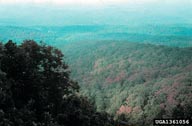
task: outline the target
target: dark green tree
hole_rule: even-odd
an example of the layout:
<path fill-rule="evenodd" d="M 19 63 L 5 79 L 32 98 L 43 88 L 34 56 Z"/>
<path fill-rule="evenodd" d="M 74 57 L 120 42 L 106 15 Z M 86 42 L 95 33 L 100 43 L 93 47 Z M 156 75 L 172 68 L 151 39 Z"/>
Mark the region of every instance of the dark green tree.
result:
<path fill-rule="evenodd" d="M 76 125 L 83 126 L 106 124 L 112 124 L 113 121 L 112 118 L 106 119 L 110 116 L 100 114 L 98 115 L 94 106 L 86 98 L 79 95 L 78 92 L 79 87 L 78 84 L 70 79 L 70 72 L 68 67 L 63 60 L 63 55 L 60 50 L 50 46 L 41 43 L 40 45 L 32 40 L 26 40 L 20 46 L 9 40 L 6 44 L 0 44 L 0 125 L 5 126 L 72 126 Z M 95 118 L 100 118 L 97 120 Z"/>

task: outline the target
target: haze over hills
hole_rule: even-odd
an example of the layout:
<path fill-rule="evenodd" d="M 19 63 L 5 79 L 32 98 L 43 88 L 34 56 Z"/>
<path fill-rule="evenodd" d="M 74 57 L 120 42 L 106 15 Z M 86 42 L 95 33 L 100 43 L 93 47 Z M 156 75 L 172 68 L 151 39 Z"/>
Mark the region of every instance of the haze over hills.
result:
<path fill-rule="evenodd" d="M 42 4 L 34 3 L 26 3 L 24 2 L 8 4 L 3 4 L 1 1 L 0 8 L 0 13 L 1 25 L 22 26 L 32 26 L 36 25 L 53 26 L 78 25 L 141 25 L 152 24 L 150 25 L 163 24 L 182 25 L 191 24 L 192 20 L 190 17 L 192 16 L 191 7 L 192 3 L 191 0 L 163 0 L 165 1 L 157 0 L 123 0 L 127 2 L 120 3 L 122 2 L 110 2 L 109 0 L 105 0 L 101 1 L 97 0 L 97 2 L 90 5 L 85 1 L 79 0 L 73 4 L 67 5 L 58 5 L 46 3 Z M 82 2 L 79 6 L 78 1 Z"/>
<path fill-rule="evenodd" d="M 20 0 L 13 2 L 13 0 L 7 1 L 2 0 L 0 6 L 0 40 L 6 41 L 10 38 L 18 42 L 24 39 L 34 39 L 38 41 L 42 40 L 51 44 L 57 45 L 62 43 L 74 41 L 101 40 L 122 40 L 136 42 L 141 42 L 174 46 L 178 46 L 182 47 L 191 46 L 192 36 L 192 14 L 192 4 L 191 0 L 167 0 L 163 1 L 159 0 L 125 0 L 118 2 L 114 0 L 110 1 L 106 0 L 102 1 L 96 0 L 93 2 L 84 1 L 74 2 L 72 1 L 69 3 L 65 0 L 58 5 L 59 0 L 53 2 L 46 0 L 42 1 L 40 5 L 37 1 L 31 0 L 27 2 Z"/>
<path fill-rule="evenodd" d="M 24 40 L 32 39 L 39 42 L 42 41 L 49 45 L 54 46 L 62 50 L 71 71 L 72 78 L 78 82 L 81 87 L 80 93 L 86 96 L 95 102 L 98 111 L 104 111 L 124 120 L 129 122 L 130 125 L 139 126 L 147 126 L 152 125 L 153 118 L 165 118 L 188 117 L 192 115 L 192 110 L 191 106 L 192 100 L 192 33 L 192 0 L 121 0 L 118 2 L 115 0 L 93 0 L 92 2 L 88 0 L 79 0 L 76 4 L 74 0 L 70 2 L 57 0 L 54 2 L 51 0 L 44 0 L 39 3 L 35 0 L 29 0 L 27 3 L 22 0 L 15 0 L 15 2 L 0 0 L 0 11 L 0 41 L 6 42 L 11 39 L 19 44 Z"/>
<path fill-rule="evenodd" d="M 6 26 L 0 26 L 0 40 L 6 42 L 4 41 L 8 41 L 11 37 L 11 39 L 17 42 L 21 42 L 22 40 L 29 39 L 33 39 L 37 41 L 43 41 L 47 43 L 58 47 L 64 45 L 68 43 L 69 44 L 72 42 L 77 42 L 82 41 L 80 42 L 93 41 L 99 41 L 108 40 L 115 41 L 113 40 L 120 41 L 124 41 L 144 43 L 149 43 L 159 45 L 165 45 L 179 47 L 188 47 L 192 46 L 192 26 L 190 25 L 184 25 L 180 26 L 174 25 L 141 25 L 136 26 L 118 25 L 120 26 L 114 25 L 74 25 L 70 26 L 55 27 L 47 26 L 26 27 Z"/>

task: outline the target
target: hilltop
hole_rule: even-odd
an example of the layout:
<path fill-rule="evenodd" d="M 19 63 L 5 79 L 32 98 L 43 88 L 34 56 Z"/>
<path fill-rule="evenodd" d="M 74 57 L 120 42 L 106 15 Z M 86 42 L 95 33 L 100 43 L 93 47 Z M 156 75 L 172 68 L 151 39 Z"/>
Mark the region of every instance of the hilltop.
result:
<path fill-rule="evenodd" d="M 192 48 L 186 48 L 170 47 L 147 44 L 141 44 L 122 41 L 100 41 L 96 42 L 82 42 L 70 44 L 59 48 L 62 48 L 69 65 L 71 66 L 72 76 L 76 81 L 78 81 L 81 87 L 81 93 L 96 101 L 97 109 L 100 111 L 106 111 L 111 114 L 118 115 L 125 114 L 126 119 L 132 124 L 142 125 L 144 124 L 148 125 L 152 124 L 152 120 L 155 118 L 168 117 L 170 118 L 175 117 L 185 117 L 190 116 L 192 111 L 190 106 L 192 97 L 191 88 L 192 90 Z"/>

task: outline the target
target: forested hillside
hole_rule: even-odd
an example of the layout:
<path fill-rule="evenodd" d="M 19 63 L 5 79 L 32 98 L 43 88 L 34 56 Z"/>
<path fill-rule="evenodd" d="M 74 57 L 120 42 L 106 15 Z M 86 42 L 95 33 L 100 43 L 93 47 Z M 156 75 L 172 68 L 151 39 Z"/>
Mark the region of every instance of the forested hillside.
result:
<path fill-rule="evenodd" d="M 77 25 L 55 26 L 28 26 L 30 27 L 23 26 L 0 26 L 0 41 L 7 42 L 10 38 L 14 41 L 18 43 L 22 42 L 23 40 L 30 39 L 38 41 L 43 41 L 50 45 L 57 46 L 63 45 L 67 43 L 75 42 L 96 41 L 101 41 L 105 40 L 109 41 L 127 41 L 143 43 L 149 43 L 159 45 L 165 45 L 177 47 L 192 47 L 192 42 L 191 44 L 192 38 L 191 36 L 192 32 L 192 25 L 180 25 L 174 24 L 170 25 L 162 24 L 140 24 L 135 25 L 131 24 L 125 25 Z"/>
<path fill-rule="evenodd" d="M 39 45 L 33 41 L 28 40 L 18 45 L 10 41 L 5 44 L 0 44 L 0 97 L 1 101 L 0 106 L 1 125 L 36 125 L 41 126 L 49 124 L 54 126 L 67 125 L 71 126 L 76 124 L 86 126 L 91 125 L 105 125 L 103 126 L 115 125 L 113 118 L 106 113 L 113 114 L 118 121 L 126 121 L 129 125 L 138 126 L 153 125 L 153 118 L 175 118 L 180 117 L 184 118 L 191 117 L 192 113 L 192 60 L 192 47 L 185 48 L 162 46 L 157 45 L 133 43 L 124 41 L 102 41 L 80 42 L 73 42 L 58 46 L 65 55 L 63 63 L 63 54 L 58 49 L 42 44 Z M 79 89 L 78 85 L 73 80 L 77 81 L 80 86 L 80 93 L 78 93 Z M 71 70 L 71 77 L 68 75 Z M 88 101 L 84 96 L 88 97 Z M 96 106 L 92 103 L 95 102 Z"/>
<path fill-rule="evenodd" d="M 63 55 L 60 50 L 53 47 L 42 44 L 38 44 L 34 41 L 30 40 L 29 41 L 25 41 L 20 45 L 10 41 L 5 44 L 0 43 L 0 126 L 78 126 L 114 126 L 115 124 L 113 119 L 110 115 L 105 112 L 100 113 L 96 111 L 94 104 L 90 102 L 87 98 L 78 93 L 79 85 L 70 78 L 69 69 L 67 64 L 63 60 Z"/>
<path fill-rule="evenodd" d="M 0 0 L 0 126 L 153 126 L 154 119 L 170 119 L 179 119 L 184 123 L 186 119 L 192 120 L 192 0 Z"/>
<path fill-rule="evenodd" d="M 81 93 L 96 101 L 97 109 L 100 111 L 105 111 L 112 114 L 119 115 L 126 114 L 123 118 L 133 125 L 151 125 L 154 118 L 169 117 L 167 118 L 180 117 L 190 117 L 192 114 L 192 106 L 191 108 L 192 99 L 192 48 L 184 48 L 160 46 L 148 44 L 142 44 L 119 41 L 100 41 L 96 42 L 86 42 L 72 43 L 63 47 L 59 46 L 66 55 L 66 58 L 71 69 L 73 78 L 78 81 L 81 87 Z"/>

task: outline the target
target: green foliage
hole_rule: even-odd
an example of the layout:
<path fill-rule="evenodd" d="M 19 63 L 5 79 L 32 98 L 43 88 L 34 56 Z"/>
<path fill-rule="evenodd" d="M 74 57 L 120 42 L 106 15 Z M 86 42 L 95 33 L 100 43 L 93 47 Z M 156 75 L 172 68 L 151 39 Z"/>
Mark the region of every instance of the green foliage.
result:
<path fill-rule="evenodd" d="M 109 126 L 113 124 L 113 120 L 112 117 L 105 113 L 98 113 L 95 108 L 93 104 L 88 101 L 87 98 L 83 97 L 78 94 L 79 87 L 78 84 L 70 79 L 69 71 L 68 67 L 63 60 L 63 55 L 60 50 L 43 44 L 39 45 L 34 41 L 30 40 L 25 40 L 21 45 L 17 45 L 11 41 L 10 41 L 5 44 L 0 43 L 0 125 L 3 126 L 73 126 L 77 125 L 82 126 L 98 126 L 102 125 L 105 126 Z"/>
<path fill-rule="evenodd" d="M 67 60 L 71 67 L 72 73 L 72 77 L 79 82 L 81 88 L 80 92 L 91 99 L 95 99 L 95 102 L 99 111 L 105 111 L 118 116 L 118 114 L 125 114 L 130 124 L 135 125 L 153 125 L 153 118 L 158 118 L 165 117 L 169 118 L 178 117 L 176 113 L 189 113 L 187 114 L 182 114 L 184 118 L 191 113 L 191 109 L 188 105 L 192 103 L 192 101 L 188 99 L 192 99 L 191 91 L 192 85 L 191 86 L 192 70 L 192 48 L 182 48 L 161 46 L 146 44 L 142 44 L 119 41 L 111 42 L 113 41 L 99 41 L 95 42 L 81 42 L 73 43 L 60 47 L 67 56 Z"/>
<path fill-rule="evenodd" d="M 66 25 L 58 26 L 39 26 L 41 25 L 35 26 L 0 26 L 0 40 L 7 41 L 11 38 L 18 43 L 26 39 L 32 39 L 38 41 L 45 41 L 47 44 L 57 46 L 62 46 L 72 42 L 102 41 L 108 40 L 113 41 L 126 41 L 144 43 L 149 43 L 159 45 L 164 45 L 176 47 L 192 47 L 191 27 L 192 28 L 191 22 L 190 24 L 177 24 L 179 23 L 173 24 L 154 24 L 153 21 L 151 25 L 147 24 L 132 24 L 133 21 L 131 21 L 131 24 L 121 25 L 104 25 L 105 23 L 101 25 L 97 24 L 98 25 L 82 25 L 84 24 L 78 25 Z M 133 14 L 133 18 L 137 15 Z M 139 18 L 140 21 L 140 15 Z"/>

